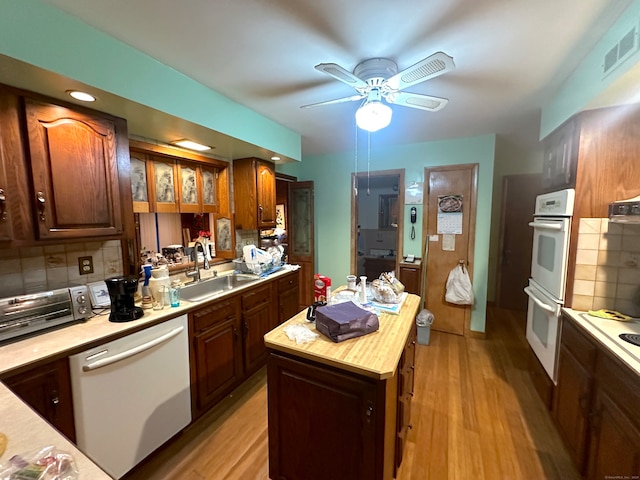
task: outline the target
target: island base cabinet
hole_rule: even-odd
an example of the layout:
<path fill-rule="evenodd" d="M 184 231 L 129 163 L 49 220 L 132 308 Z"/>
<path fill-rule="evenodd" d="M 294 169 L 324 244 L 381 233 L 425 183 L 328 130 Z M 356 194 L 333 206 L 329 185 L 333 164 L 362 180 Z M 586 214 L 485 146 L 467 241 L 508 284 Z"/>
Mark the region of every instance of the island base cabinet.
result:
<path fill-rule="evenodd" d="M 397 388 L 397 378 L 377 381 L 310 362 L 295 360 L 272 352 L 268 359 L 269 474 L 272 480 L 372 480 L 393 478 L 394 470 Z"/>

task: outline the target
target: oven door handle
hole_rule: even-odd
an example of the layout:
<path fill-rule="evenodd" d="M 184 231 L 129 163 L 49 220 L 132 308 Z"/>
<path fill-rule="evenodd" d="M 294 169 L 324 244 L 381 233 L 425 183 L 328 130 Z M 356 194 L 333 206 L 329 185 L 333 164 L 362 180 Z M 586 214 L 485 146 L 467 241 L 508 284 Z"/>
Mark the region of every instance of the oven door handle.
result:
<path fill-rule="evenodd" d="M 563 227 L 562 224 L 558 223 L 546 223 L 534 222 L 530 222 L 528 225 L 535 228 L 544 229 L 548 230 L 561 231 Z"/>
<path fill-rule="evenodd" d="M 531 287 L 524 287 L 524 292 L 542 309 L 550 313 L 555 313 L 555 308 L 549 306 L 538 299 L 535 294 L 530 288 Z"/>

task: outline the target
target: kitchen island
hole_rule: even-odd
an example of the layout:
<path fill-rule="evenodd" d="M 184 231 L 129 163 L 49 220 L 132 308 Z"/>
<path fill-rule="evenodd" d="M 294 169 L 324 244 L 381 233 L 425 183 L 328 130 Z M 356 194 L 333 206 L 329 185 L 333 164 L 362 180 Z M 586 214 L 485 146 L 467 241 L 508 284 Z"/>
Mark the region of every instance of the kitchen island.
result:
<path fill-rule="evenodd" d="M 305 480 L 324 479 L 393 479 L 402 460 L 403 448 L 409 424 L 415 353 L 415 318 L 420 305 L 420 297 L 408 294 L 398 315 L 380 313 L 380 330 L 364 336 L 337 343 L 322 335 L 313 342 L 299 345 L 287 337 L 283 330 L 290 324 L 303 323 L 315 332 L 315 325 L 306 321 L 306 312 L 301 312 L 265 335 L 265 343 L 269 351 L 268 368 L 269 472 L 271 479 Z"/>

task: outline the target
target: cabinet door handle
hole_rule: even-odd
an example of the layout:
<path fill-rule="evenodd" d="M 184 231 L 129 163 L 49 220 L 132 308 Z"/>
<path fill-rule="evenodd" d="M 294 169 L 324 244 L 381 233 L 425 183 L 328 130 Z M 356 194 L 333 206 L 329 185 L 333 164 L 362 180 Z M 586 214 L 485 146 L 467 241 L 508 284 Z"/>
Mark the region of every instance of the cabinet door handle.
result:
<path fill-rule="evenodd" d="M 263 206 L 261 205 L 258 206 L 259 221 L 262 222 L 263 210 Z"/>
<path fill-rule="evenodd" d="M 0 188 L 0 221 L 6 221 L 7 219 L 6 199 L 6 195 L 4 189 Z"/>
<path fill-rule="evenodd" d="M 371 423 L 373 414 L 374 412 L 374 407 L 372 402 L 369 402 L 368 404 L 365 412 L 366 420 L 367 423 Z"/>
<path fill-rule="evenodd" d="M 45 216 L 45 207 L 46 209 L 45 200 L 45 196 L 43 192 L 40 191 L 36 193 L 36 199 L 39 212 L 39 217 L 41 221 L 45 221 L 46 217 Z"/>

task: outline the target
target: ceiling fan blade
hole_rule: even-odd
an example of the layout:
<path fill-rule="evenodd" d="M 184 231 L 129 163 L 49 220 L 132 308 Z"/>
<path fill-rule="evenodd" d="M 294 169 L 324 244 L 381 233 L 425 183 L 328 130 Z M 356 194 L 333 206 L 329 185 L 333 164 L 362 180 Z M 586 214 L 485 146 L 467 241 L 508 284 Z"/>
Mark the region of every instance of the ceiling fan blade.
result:
<path fill-rule="evenodd" d="M 389 103 L 414 108 L 435 112 L 443 108 L 448 103 L 448 99 L 407 92 L 395 92 L 386 95 L 385 98 Z"/>
<path fill-rule="evenodd" d="M 351 96 L 337 99 L 333 100 L 315 103 L 301 106 L 300 108 L 309 108 L 326 105 L 333 104 L 348 102 L 360 100 L 368 96 L 364 94 L 358 94 Z"/>
<path fill-rule="evenodd" d="M 401 90 L 448 72 L 455 68 L 453 58 L 442 52 L 437 52 L 391 77 L 385 82 L 387 87 L 392 90 Z"/>
<path fill-rule="evenodd" d="M 340 81 L 357 89 L 364 89 L 368 88 L 367 83 L 342 67 L 334 63 L 322 63 L 315 66 L 315 69 L 331 76 Z"/>

